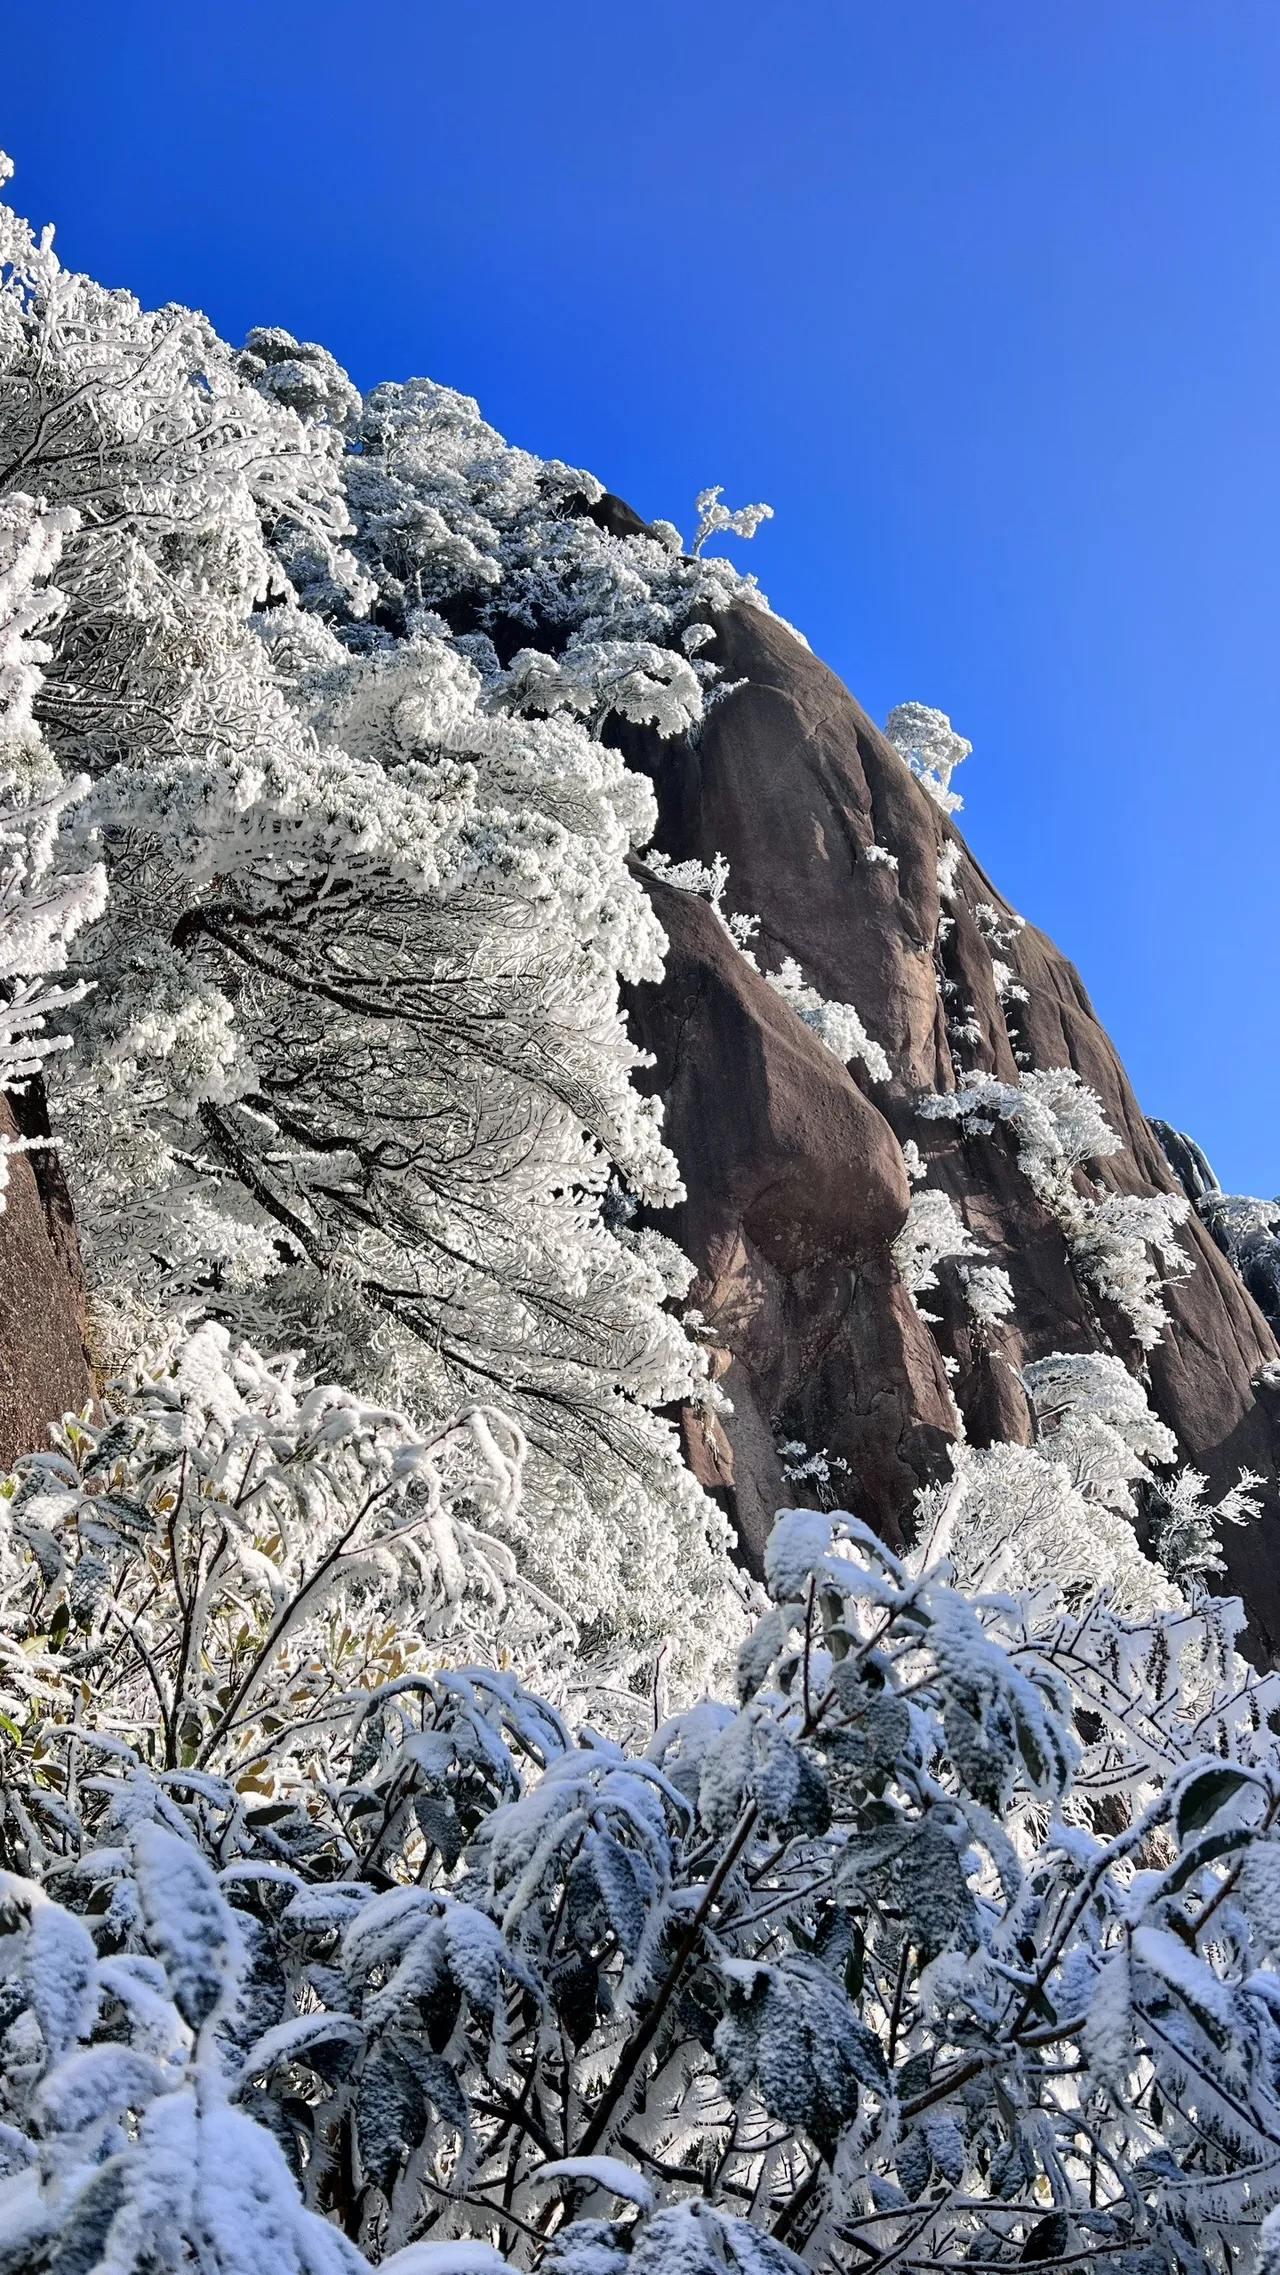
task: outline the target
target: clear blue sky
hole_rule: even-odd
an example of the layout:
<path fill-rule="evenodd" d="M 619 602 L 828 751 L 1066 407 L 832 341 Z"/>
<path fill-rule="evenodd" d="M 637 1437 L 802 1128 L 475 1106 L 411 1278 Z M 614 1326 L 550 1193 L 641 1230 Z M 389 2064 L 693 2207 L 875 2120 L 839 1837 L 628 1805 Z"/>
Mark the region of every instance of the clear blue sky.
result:
<path fill-rule="evenodd" d="M 905 696 L 941 705 L 976 745 L 962 781 L 970 839 L 1005 893 L 1074 955 L 1149 1108 L 1196 1132 L 1229 1184 L 1270 1194 L 1280 1182 L 1275 786 L 1280 683 L 1280 5 L 1270 0 L 664 0 L 398 0 L 367 10 L 320 0 L 178 7 L 168 0 L 58 0 L 9 12 L 0 139 L 19 163 L 14 195 L 33 218 L 57 220 L 64 258 L 147 298 L 201 304 L 230 337 L 261 321 L 325 340 L 361 383 L 425 372 L 470 391 L 511 438 L 590 467 L 645 512 L 688 524 L 693 493 L 709 480 L 777 509 L 744 561 L 877 717 Z"/>

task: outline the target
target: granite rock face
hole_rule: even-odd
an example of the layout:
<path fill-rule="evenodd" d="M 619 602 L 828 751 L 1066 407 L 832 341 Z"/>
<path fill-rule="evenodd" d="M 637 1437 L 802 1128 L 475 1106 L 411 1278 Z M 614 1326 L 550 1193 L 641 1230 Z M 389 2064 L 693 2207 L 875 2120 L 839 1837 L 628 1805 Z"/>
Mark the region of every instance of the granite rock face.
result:
<path fill-rule="evenodd" d="M 1200 1147 L 1187 1135 L 1156 1119 L 1151 1124 L 1171 1165 L 1195 1211 L 1234 1268 L 1275 1333 L 1280 1334 L 1280 1197 L 1269 1199 L 1225 1193 Z"/>
<path fill-rule="evenodd" d="M 69 1195 L 56 1152 L 46 1142 L 49 1132 L 41 1087 L 33 1082 L 21 1095 L 0 1098 L 0 1137 L 28 1140 L 31 1149 L 9 1153 L 3 1209 L 0 1213 L 0 1467 L 7 1467 L 19 1454 L 49 1444 L 49 1424 L 85 1404 L 92 1392 L 86 1337 L 84 1281 Z"/>
<path fill-rule="evenodd" d="M 888 1082 L 845 1068 L 738 952 L 707 901 L 654 879 L 651 887 L 672 946 L 663 985 L 635 990 L 632 1029 L 648 1049 L 689 1198 L 663 1221 L 698 1267 L 694 1295 L 713 1336 L 733 1416 L 712 1424 L 687 1416 L 685 1438 L 695 1470 L 731 1513 L 745 1557 L 756 1563 L 773 1509 L 807 1494 L 785 1475 L 780 1444 L 827 1449 L 836 1490 L 893 1537 L 909 1525 L 916 1486 L 944 1471 L 953 1438 L 1030 1440 L 1034 1427 L 1018 1370 L 1052 1351 L 1114 1350 L 1137 1370 L 1144 1362 L 1126 1323 L 1080 1283 L 1059 1225 L 1028 1184 L 1005 1127 L 977 1137 L 919 1113 L 923 1096 L 955 1088 L 961 1067 L 1014 1082 L 1024 1068 L 1072 1066 L 1096 1093 L 1125 1150 L 1089 1170 L 1102 1187 L 1131 1195 L 1176 1194 L 1182 1187 L 1071 964 L 1001 897 L 946 816 L 836 678 L 774 617 L 744 606 L 718 619 L 713 654 L 728 685 L 693 742 L 665 742 L 631 727 L 619 739 L 656 786 L 659 849 L 674 861 L 728 859 L 727 908 L 760 917 L 752 951 L 765 972 L 792 957 L 824 999 L 853 1004 L 893 1068 Z M 1223 1487 L 1246 1465 L 1267 1479 L 1267 1515 L 1226 1539 L 1230 1583 L 1245 1593 L 1260 1646 L 1280 1650 L 1277 1342 L 1270 1325 L 1199 1214 L 1178 1235 L 1192 1268 L 1165 1293 L 1171 1321 L 1148 1364 L 1151 1399 L 1188 1459 Z M 981 1343 L 974 1335 L 954 1266 L 941 1265 L 929 1324 L 911 1302 L 890 1255 L 910 1199 L 902 1147 L 909 1141 L 1015 1291 L 1015 1314 Z M 953 875 L 945 902 L 938 881 L 940 856 Z"/>

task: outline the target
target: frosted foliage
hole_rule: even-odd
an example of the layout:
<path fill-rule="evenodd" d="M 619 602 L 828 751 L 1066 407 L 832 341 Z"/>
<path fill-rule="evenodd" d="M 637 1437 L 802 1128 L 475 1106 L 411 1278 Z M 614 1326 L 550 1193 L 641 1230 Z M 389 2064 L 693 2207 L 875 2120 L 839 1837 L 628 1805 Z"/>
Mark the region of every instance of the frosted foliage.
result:
<path fill-rule="evenodd" d="M 763 522 L 773 517 L 773 507 L 758 502 L 732 511 L 724 505 L 722 485 L 703 489 L 696 499 L 696 508 L 698 519 L 692 551 L 695 557 L 700 555 L 709 539 L 715 536 L 731 536 L 747 540 L 752 539 Z"/>
<path fill-rule="evenodd" d="M 513 658 L 503 689 L 513 707 L 553 713 L 563 708 L 588 718 L 597 733 L 612 713 L 652 726 L 665 738 L 692 731 L 703 715 L 703 685 L 693 664 L 683 655 L 645 641 L 583 639 L 575 635 L 557 658 L 537 649 L 523 649 Z"/>
<path fill-rule="evenodd" d="M 1020 1164 L 1034 1191 L 1059 1222 L 1080 1278 L 1100 1297 L 1124 1313 L 1139 1348 L 1149 1350 L 1158 1343 L 1169 1316 L 1160 1294 L 1165 1281 L 1190 1269 L 1189 1260 L 1175 1239 L 1175 1230 L 1187 1217 L 1190 1205 L 1182 1195 L 1141 1196 L 1080 1190 L 1075 1173 L 1089 1163 L 1123 1151 L 1122 1142 L 1107 1122 L 1099 1099 L 1072 1068 L 1029 1069 L 1012 1085 L 984 1072 L 968 1073 L 954 1091 L 924 1098 L 919 1109 L 926 1118 L 955 1120 L 967 1131 L 990 1135 L 1001 1123 L 1013 1130 Z"/>
<path fill-rule="evenodd" d="M 901 1278 L 913 1298 L 938 1286 L 937 1267 L 948 1258 L 959 1258 L 973 1253 L 976 1245 L 948 1195 L 927 1186 L 912 1193 L 906 1221 L 892 1244 L 892 1257 Z"/>
<path fill-rule="evenodd" d="M 1185 1590 L 1194 1590 L 1223 1567 L 1219 1544 L 1222 1527 L 1251 1522 L 1261 1511 L 1254 1489 L 1261 1481 L 1247 1470 L 1215 1503 L 1209 1498 L 1206 1479 L 1190 1467 L 1165 1475 L 1177 1458 L 1176 1438 L 1151 1409 L 1142 1383 L 1111 1355 L 1093 1353 L 1054 1355 L 1024 1367 L 1022 1379 L 1032 1399 L 1039 1431 L 1039 1451 L 1067 1474 L 1073 1493 L 1124 1518 L 1127 1527 L 1145 1513 L 1153 1558 Z"/>
<path fill-rule="evenodd" d="M 201 317 L 175 306 L 153 313 L 60 267 L 52 245 L 0 208 L 0 461 L 14 490 L 0 494 L 0 651 L 10 727 L 40 788 L 18 830 L 58 851 L 38 907 L 56 945 L 101 902 L 85 849 L 103 848 L 110 889 L 105 912 L 75 939 L 73 1038 L 55 1083 L 104 1348 L 201 1303 L 238 1335 L 303 1343 L 316 1370 L 432 1421 L 470 1400 L 500 1399 L 528 1437 L 525 1495 L 499 1518 L 536 1581 L 568 1596 L 599 1637 L 624 1636 L 640 1670 L 677 1616 L 697 1657 L 730 1615 L 725 1523 L 682 1466 L 669 1410 L 708 1391 L 704 1353 L 675 1316 L 689 1273 L 671 1244 L 605 1221 L 610 1189 L 662 1208 L 681 1193 L 656 1101 L 640 1097 L 619 986 L 660 973 L 665 942 L 630 865 L 655 820 L 650 786 L 598 737 L 612 712 L 674 732 L 694 727 L 715 672 L 698 636 L 712 607 L 756 595 L 726 563 L 695 564 L 656 539 L 613 540 L 584 514 L 600 485 L 505 445 L 466 398 L 423 381 L 361 397 L 325 351 L 264 328 L 235 354 Z M 63 821 L 57 770 L 88 789 Z"/>
<path fill-rule="evenodd" d="M 856 1009 L 850 1004 L 826 1001 L 804 978 L 800 965 L 792 958 L 786 958 L 776 972 L 764 973 L 769 984 L 814 1034 L 844 1063 L 860 1062 L 874 1081 L 887 1081 L 891 1078 L 892 1067 L 884 1049 L 869 1036 Z"/>
<path fill-rule="evenodd" d="M 960 1278 L 970 1318 L 979 1334 L 986 1337 L 1013 1314 L 1016 1308 L 1013 1289 L 1008 1274 L 1002 1268 L 989 1265 L 961 1265 Z"/>
<path fill-rule="evenodd" d="M 277 1796 L 298 1795 L 348 1744 L 355 1697 L 451 1660 L 487 1653 L 497 1635 L 509 1659 L 563 1669 L 575 1636 L 570 1618 L 524 1578 L 495 1526 L 510 1534 L 522 1491 L 527 1448 L 520 1432 L 499 1412 L 479 1406 L 424 1440 L 402 1416 L 301 1376 L 293 1360 L 267 1360 L 210 1321 L 171 1337 L 110 1392 L 96 1418 L 66 1423 L 54 1452 L 27 1457 L 0 1502 L 0 1598 L 4 1604 L 0 1707 L 17 1721 L 39 1709 L 58 1723 L 74 1722 L 88 1688 L 108 1682 L 120 1726 L 151 1731 L 155 1766 L 210 1768 Z"/>
<path fill-rule="evenodd" d="M 76 934 L 102 912 L 106 883 L 100 864 L 59 868 L 54 859 L 64 816 L 89 786 L 84 779 L 63 780 L 41 735 L 35 712 L 64 599 L 51 582 L 64 538 L 76 527 L 69 510 L 47 510 L 22 492 L 0 497 L 0 1092 L 19 1091 L 67 1039 L 56 1031 L 57 1016 L 82 997 L 83 985 L 61 979 Z M 4 1205 L 10 1156 L 23 1142 L 0 1132 L 0 1210 Z"/>
<path fill-rule="evenodd" d="M 1131 1518 L 1138 1513 L 1132 1487 L 1176 1459 L 1176 1439 L 1150 1407 L 1143 1384 L 1114 1356 L 1102 1353 L 1056 1354 L 1025 1366 L 1022 1377 L 1034 1404 L 1042 1446 L 1069 1469 L 1076 1484 L 1087 1487 L 1093 1496 Z"/>
<path fill-rule="evenodd" d="M 1148 1196 L 1114 1195 L 1088 1206 L 1072 1243 L 1073 1255 L 1082 1273 L 1099 1294 L 1117 1306 L 1129 1319 L 1140 1347 L 1151 1350 L 1158 1343 L 1168 1316 L 1159 1291 L 1167 1278 L 1182 1276 L 1190 1267 L 1188 1258 L 1173 1235 L 1189 1213 L 1189 1204 L 1181 1194 Z M 1152 1248 L 1158 1253 L 1159 1266 L 1148 1253 Z"/>
<path fill-rule="evenodd" d="M 960 1447 L 953 1458 L 963 1488 L 950 1547 L 961 1579 L 971 1587 L 1031 1589 L 1051 1586 L 1075 1604 L 1101 1592 L 1127 1613 L 1145 1614 L 1175 1606 L 1179 1597 L 1162 1569 L 1140 1550 L 1131 1524 L 1104 1499 L 1084 1489 L 1067 1464 L 1044 1449 L 999 1443 L 984 1449 Z"/>
<path fill-rule="evenodd" d="M 1099 1099 L 1072 1068 L 1029 1069 L 1012 1085 L 984 1072 L 967 1074 L 955 1091 L 924 1100 L 920 1109 L 927 1117 L 953 1119 L 983 1135 L 1002 1123 L 1013 1128 L 1023 1168 L 1037 1189 L 1053 1190 L 1078 1167 L 1090 1161 L 1110 1157 L 1122 1150 L 1122 1142 L 1107 1122 Z"/>
<path fill-rule="evenodd" d="M 1205 1475 L 1190 1467 L 1180 1470 L 1170 1482 L 1162 1481 L 1154 1502 L 1152 1531 L 1153 1547 L 1162 1564 L 1187 1588 L 1204 1581 L 1225 1568 L 1219 1540 L 1223 1526 L 1249 1524 L 1261 1515 L 1263 1504 L 1255 1489 L 1265 1484 L 1260 1476 L 1247 1470 L 1215 1501 L 1211 1499 Z"/>
<path fill-rule="evenodd" d="M 915 701 L 896 706 L 886 721 L 884 734 L 943 813 L 951 814 L 961 809 L 963 801 L 950 787 L 954 769 L 971 754 L 973 745 L 955 732 L 946 713 Z"/>
<path fill-rule="evenodd" d="M 652 847 L 644 857 L 644 867 L 667 884 L 706 899 L 735 946 L 755 969 L 760 969 L 749 945 L 759 931 L 759 917 L 747 912 L 731 912 L 724 906 L 724 896 L 730 881 L 729 864 L 723 855 L 716 851 L 709 864 L 693 859 L 678 863 Z"/>
<path fill-rule="evenodd" d="M 901 1150 L 904 1164 L 909 1180 L 912 1184 L 923 1182 L 927 1176 L 927 1166 L 915 1141 L 907 1138 L 902 1144 Z"/>
<path fill-rule="evenodd" d="M 171 1679 L 184 1645 L 177 1605 L 169 1643 L 136 1625 L 151 1610 L 128 1582 L 92 1679 L 60 1662 L 98 1648 L 105 1612 L 49 1623 L 0 1725 L 0 2248 L 23 2275 L 97 2267 L 119 2275 L 490 2275 L 853 2268 L 885 2255 L 904 2273 L 1048 2262 L 1231 2271 L 1248 2260 L 1280 2185 L 1274 1954 L 1280 1945 L 1280 1767 L 1270 1726 L 1280 1691 L 1238 1657 L 1239 1605 L 1209 1599 L 1130 1610 L 1044 1584 L 965 1595 L 955 1577 L 965 1480 L 927 1509 L 921 1548 L 905 1563 L 842 1512 L 784 1511 L 767 1550 L 770 1605 L 742 1651 L 736 1700 L 706 1700 L 635 1743 L 606 1742 L 497 1668 L 421 1662 L 270 1739 L 255 1768 L 238 1752 L 215 1611 L 209 1681 L 186 1688 L 174 1751 L 144 1692 Z M 243 1619 L 288 1624 L 299 1593 L 283 1534 L 309 1534 L 308 1443 L 355 1465 L 339 1495 L 358 1525 L 366 1454 L 389 1426 L 227 1347 L 201 1330 L 127 1409 L 152 1465 L 141 1501 L 136 1452 L 48 1459 L 48 1491 L 89 1478 L 116 1569 L 165 1553 L 169 1519 L 187 1556 L 192 1468 L 235 1535 Z M 68 1598 L 33 1520 L 9 1553 L 9 1608 L 34 1619 Z M 514 1441 L 485 1453 L 465 1433 L 425 1455 L 445 1512 L 468 1464 L 507 1492 Z M 259 1531 L 277 1593 L 261 1613 L 241 1541 L 274 1463 L 277 1525 Z M 389 1547 L 367 1582 L 409 1610 L 393 1570 L 410 1504 L 398 1498 L 375 1520 Z M 210 1532 L 183 1599 L 198 1620 L 225 1536 Z M 320 1528 L 339 1474 L 321 1458 Z M 439 1552 L 429 1527 L 413 1533 L 427 1574 Z"/>

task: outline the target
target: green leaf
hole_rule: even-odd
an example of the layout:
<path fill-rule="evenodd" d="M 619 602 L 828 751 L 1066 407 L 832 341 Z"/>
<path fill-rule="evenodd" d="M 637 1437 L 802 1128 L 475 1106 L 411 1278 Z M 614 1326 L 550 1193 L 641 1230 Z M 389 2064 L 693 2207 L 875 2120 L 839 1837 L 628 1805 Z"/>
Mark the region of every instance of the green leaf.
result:
<path fill-rule="evenodd" d="M 1180 1794 L 1177 1807 L 1176 1828 L 1180 1841 L 1205 1826 L 1232 1795 L 1245 1785 L 1255 1782 L 1246 1772 L 1226 1765 L 1208 1769 L 1191 1778 Z"/>
<path fill-rule="evenodd" d="M 1200 1869 L 1217 1858 L 1248 1843 L 1252 1836 L 1248 1828 L 1240 1827 L 1214 1834 L 1194 1845 L 1185 1852 L 1166 1880 L 1162 1892 L 1170 1895 L 1179 1892 Z"/>
<path fill-rule="evenodd" d="M 1020 2265 L 1060 2259 L 1067 2251 L 1070 2239 L 1070 2224 L 1064 2212 L 1055 2211 L 1037 2222 L 1030 2231 L 1019 2257 Z"/>

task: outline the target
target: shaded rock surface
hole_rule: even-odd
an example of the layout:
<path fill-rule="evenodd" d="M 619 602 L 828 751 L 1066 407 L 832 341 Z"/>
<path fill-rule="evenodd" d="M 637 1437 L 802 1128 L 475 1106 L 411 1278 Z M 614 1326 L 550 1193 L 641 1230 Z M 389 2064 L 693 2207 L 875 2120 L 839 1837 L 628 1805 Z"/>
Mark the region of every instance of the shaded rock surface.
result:
<path fill-rule="evenodd" d="M 50 1423 L 86 1403 L 92 1388 L 87 1350 L 84 1282 L 70 1201 L 58 1156 L 46 1143 L 8 1155 L 8 1177 L 0 1219 L 0 1464 L 7 1467 L 19 1454 L 48 1444 Z M 49 1131 L 42 1090 L 33 1082 L 22 1095 L 0 1098 L 0 1137 L 47 1140 Z"/>
<path fill-rule="evenodd" d="M 1011 1083 L 1028 1067 L 1072 1066 L 1097 1094 L 1125 1150 L 1089 1169 L 1099 1187 L 1143 1196 L 1182 1188 L 1071 963 L 1003 899 L 944 814 L 836 678 L 774 617 L 744 606 L 717 620 L 714 654 L 727 684 L 694 742 L 662 742 L 638 728 L 620 732 L 629 758 L 652 777 L 661 809 L 657 847 L 674 861 L 728 859 L 727 909 L 760 917 L 753 952 L 764 971 L 791 957 L 825 999 L 853 1004 L 893 1068 L 887 1083 L 844 1068 L 738 952 L 707 902 L 655 879 L 651 887 L 672 945 L 665 982 L 634 991 L 633 1031 L 650 1051 L 689 1198 L 664 1221 L 698 1267 L 694 1295 L 716 1344 L 732 1417 L 685 1419 L 690 1460 L 729 1510 L 748 1560 L 758 1561 L 768 1517 L 781 1500 L 813 1497 L 786 1478 L 780 1444 L 824 1450 L 833 1467 L 829 1490 L 896 1537 L 909 1525 L 915 1488 L 944 1471 L 953 1439 L 1029 1441 L 1034 1428 L 1018 1369 L 1051 1351 L 1116 1350 L 1136 1370 L 1144 1363 L 1123 1319 L 1093 1298 L 1075 1271 L 1060 1227 L 1025 1179 L 1006 1129 L 975 1137 L 919 1114 L 923 1094 L 954 1089 L 961 1071 L 984 1069 Z M 1223 1487 L 1246 1465 L 1267 1478 L 1267 1515 L 1223 1544 L 1264 1648 L 1280 1647 L 1276 1395 L 1267 1375 L 1280 1356 L 1273 1330 L 1203 1219 L 1193 1213 L 1179 1235 L 1191 1268 L 1165 1292 L 1171 1322 L 1148 1362 L 1151 1400 L 1190 1461 Z M 902 1148 L 909 1139 L 1015 1293 L 1014 1317 L 978 1340 L 953 1266 L 941 1266 L 931 1326 L 910 1301 L 890 1254 L 910 1198 Z M 949 846 L 955 874 L 944 902 L 939 860 Z"/>
<path fill-rule="evenodd" d="M 1187 1135 L 1156 1119 L 1152 1123 L 1166 1156 L 1202 1222 L 1243 1281 L 1274 1332 L 1280 1333 L 1280 1198 L 1269 1199 L 1224 1193 L 1202 1149 Z"/>

